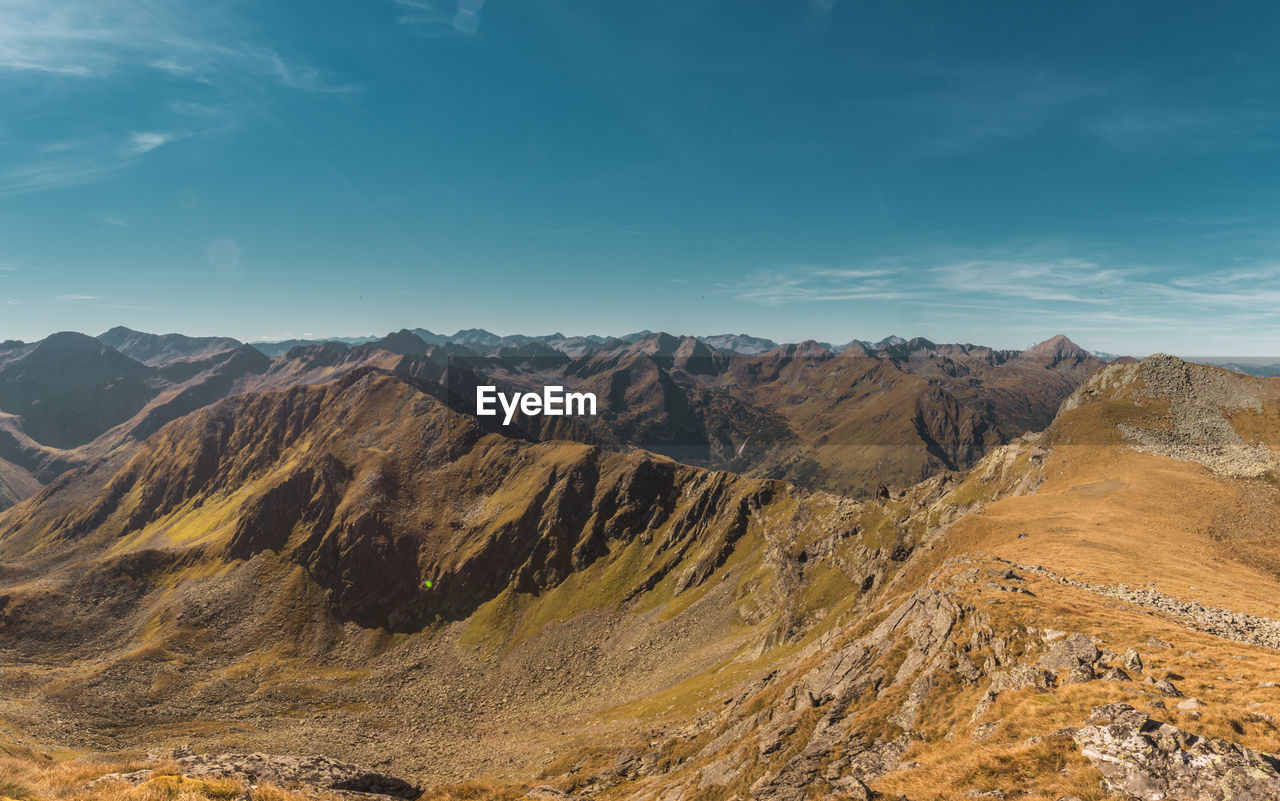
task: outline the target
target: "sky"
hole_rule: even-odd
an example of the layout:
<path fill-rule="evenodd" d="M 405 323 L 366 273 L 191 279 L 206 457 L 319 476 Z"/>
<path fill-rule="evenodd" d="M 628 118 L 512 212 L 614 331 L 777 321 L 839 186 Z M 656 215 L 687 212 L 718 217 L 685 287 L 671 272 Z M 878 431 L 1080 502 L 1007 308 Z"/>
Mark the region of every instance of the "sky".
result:
<path fill-rule="evenodd" d="M 1086 347 L 1111 353 L 1280 356 L 1280 6 L 1270 2 L 853 2 L 849 0 L 209 0 L 0 0 L 0 337 L 33 340 L 69 328 L 95 334 L 113 326 L 254 340 L 483 327 L 498 333 L 622 334 L 643 328 L 695 335 L 740 331 L 781 341 L 876 339 L 892 334 L 1020 348 L 1062 332 Z"/>

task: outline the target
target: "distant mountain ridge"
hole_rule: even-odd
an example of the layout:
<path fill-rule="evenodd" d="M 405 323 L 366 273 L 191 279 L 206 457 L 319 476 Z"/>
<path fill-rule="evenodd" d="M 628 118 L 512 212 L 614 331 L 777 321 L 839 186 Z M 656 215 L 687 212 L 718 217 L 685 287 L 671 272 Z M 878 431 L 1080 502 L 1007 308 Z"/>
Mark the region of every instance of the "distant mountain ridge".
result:
<path fill-rule="evenodd" d="M 619 336 L 586 335 L 568 336 L 559 332 L 543 335 L 499 335 L 482 328 L 461 329 L 450 336 L 419 327 L 406 329 L 428 344 L 435 345 L 453 344 L 466 346 L 482 354 L 494 354 L 503 347 L 520 347 L 535 343 L 542 343 L 576 358 L 592 347 L 614 340 L 629 343 L 637 342 L 656 333 L 647 329 Z M 742 333 L 709 334 L 691 337 L 718 350 L 743 355 L 757 355 L 777 348 L 786 343 Z M 909 340 L 894 334 L 875 341 L 855 339 L 843 344 L 824 342 L 817 343 L 834 353 L 840 353 L 851 347 L 860 347 L 869 352 L 887 352 L 905 348 L 909 351 L 934 345 L 922 337 Z M 377 341 L 383 337 L 370 335 L 358 337 L 336 337 L 256 342 L 252 345 L 271 357 L 282 355 L 295 347 L 333 342 L 354 346 Z M 1117 357 L 1094 351 L 1095 356 L 1110 361 Z M 1013 348 L 1009 353 L 1021 352 Z"/>
<path fill-rule="evenodd" d="M 68 331 L 35 343 L 0 343 L 0 507 L 12 505 L 69 469 L 128 452 L 169 423 L 229 396 L 325 383 L 363 369 L 377 369 L 440 385 L 439 396 L 462 413 L 473 414 L 474 386 L 494 383 L 508 390 L 533 391 L 554 384 L 598 395 L 600 415 L 554 426 L 528 419 L 508 435 L 568 439 L 620 449 L 645 449 L 686 463 L 860 496 L 883 484 L 902 486 L 941 471 L 967 468 L 992 446 L 1046 425 L 1063 399 L 1103 362 L 1062 336 L 1021 352 L 890 336 L 875 342 L 854 340 L 842 346 L 812 341 L 783 344 L 741 333 L 698 337 L 643 331 L 621 337 L 497 335 L 476 327 L 445 336 L 424 328 L 404 329 L 384 336 L 247 345 L 234 338 L 151 334 L 117 326 L 96 338 Z"/>
<path fill-rule="evenodd" d="M 244 345 L 240 341 L 227 337 L 191 337 L 175 333 L 159 335 L 135 331 L 123 326 L 118 326 L 97 336 L 99 341 L 127 356 L 145 364 L 154 366 L 179 359 L 203 358 L 214 354 L 236 349 Z"/>

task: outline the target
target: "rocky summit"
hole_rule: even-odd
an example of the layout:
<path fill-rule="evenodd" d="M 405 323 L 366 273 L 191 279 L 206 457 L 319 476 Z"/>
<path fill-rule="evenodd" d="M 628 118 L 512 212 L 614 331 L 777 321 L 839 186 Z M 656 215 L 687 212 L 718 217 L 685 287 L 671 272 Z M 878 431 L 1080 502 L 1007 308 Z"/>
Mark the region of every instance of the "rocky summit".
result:
<path fill-rule="evenodd" d="M 824 798 L 948 801 L 961 798 L 1235 800 L 1280 798 L 1280 489 L 1280 383 L 1163 356 L 1106 364 L 1061 336 L 1022 352 L 891 337 L 880 342 L 778 344 L 744 335 L 503 338 L 472 329 L 453 339 L 421 329 L 357 342 L 299 342 L 265 352 L 232 340 L 111 330 L 97 339 L 73 334 L 0 348 L 0 798 L 22 799 L 288 799 L 319 798 L 790 801 Z M 553 384 L 601 398 L 596 418 L 486 417 L 467 404 L 479 384 L 522 393 Z"/>

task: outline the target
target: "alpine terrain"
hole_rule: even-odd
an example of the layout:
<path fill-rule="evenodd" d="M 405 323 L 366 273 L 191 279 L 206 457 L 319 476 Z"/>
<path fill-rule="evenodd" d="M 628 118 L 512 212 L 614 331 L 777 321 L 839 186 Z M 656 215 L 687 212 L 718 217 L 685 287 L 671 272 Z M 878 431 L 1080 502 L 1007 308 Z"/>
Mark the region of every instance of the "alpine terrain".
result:
<path fill-rule="evenodd" d="M 1060 336 L 1020 352 L 915 340 L 778 344 L 744 335 L 501 338 L 476 330 L 445 338 L 419 328 L 361 342 L 299 341 L 275 353 L 232 340 L 112 330 L 96 338 L 72 332 L 0 347 L 0 798 L 21 799 L 274 799 L 325 798 L 796 801 L 803 799 L 1275 799 L 1280 786 L 1280 381 L 1162 356 L 1107 363 Z M 600 398 L 596 417 L 478 416 L 475 386 L 530 391 L 553 384 Z"/>

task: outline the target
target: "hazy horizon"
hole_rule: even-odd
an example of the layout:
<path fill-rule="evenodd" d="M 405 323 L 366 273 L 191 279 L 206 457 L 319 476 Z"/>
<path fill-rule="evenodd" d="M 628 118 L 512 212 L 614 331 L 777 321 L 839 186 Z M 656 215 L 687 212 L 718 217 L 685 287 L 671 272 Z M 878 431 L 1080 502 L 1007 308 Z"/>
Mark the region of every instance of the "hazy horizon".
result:
<path fill-rule="evenodd" d="M 834 340 L 806 337 L 802 339 L 780 339 L 749 331 L 732 331 L 704 332 L 680 330 L 644 329 L 624 332 L 608 331 L 569 332 L 557 329 L 541 333 L 519 330 L 501 331 L 480 325 L 448 330 L 421 325 L 403 325 L 381 332 L 349 333 L 326 333 L 304 332 L 282 336 L 248 338 L 224 331 L 194 334 L 189 331 L 150 331 L 120 325 L 136 332 L 161 336 L 175 334 L 192 337 L 228 337 L 250 345 L 264 345 L 296 340 L 304 340 L 316 342 L 350 340 L 374 341 L 403 330 L 423 329 L 439 336 L 450 337 L 463 331 L 482 330 L 499 337 L 522 336 L 537 338 L 560 334 L 567 338 L 592 336 L 623 339 L 642 333 L 664 333 L 679 337 L 689 336 L 702 339 L 723 336 L 744 336 L 773 341 L 779 345 L 796 344 L 806 341 L 815 341 L 840 348 L 855 341 L 874 344 L 896 336 L 908 341 L 923 335 L 895 332 L 878 336 L 858 336 Z M 966 339 L 946 340 L 922 337 L 940 345 L 953 344 L 989 347 L 998 350 L 1025 350 L 1061 334 L 1089 352 L 1116 358 L 1125 357 L 1143 358 L 1158 353 L 1170 353 L 1181 358 L 1219 363 L 1231 362 L 1261 366 L 1280 364 L 1280 352 L 1274 355 L 1262 354 L 1223 355 L 1219 353 L 1162 351 L 1138 352 L 1115 352 L 1092 347 L 1066 332 L 1057 332 L 1024 344 L 1003 344 Z M 103 335 L 106 331 L 94 333 L 68 327 L 29 339 L 0 335 L 0 341 L 20 341 L 26 344 L 32 344 L 56 333 L 73 332 L 95 337 Z"/>

